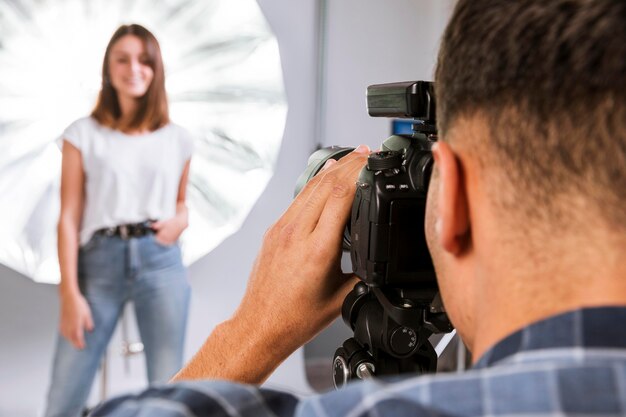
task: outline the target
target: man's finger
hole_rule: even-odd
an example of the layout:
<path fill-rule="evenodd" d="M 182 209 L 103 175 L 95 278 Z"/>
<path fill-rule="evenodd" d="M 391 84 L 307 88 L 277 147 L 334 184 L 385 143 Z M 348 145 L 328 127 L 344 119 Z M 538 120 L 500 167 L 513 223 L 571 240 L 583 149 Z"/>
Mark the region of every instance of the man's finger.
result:
<path fill-rule="evenodd" d="M 339 290 L 335 292 L 333 303 L 334 305 L 338 306 L 338 311 L 341 311 L 341 307 L 346 297 L 350 291 L 352 291 L 357 282 L 359 282 L 359 277 L 351 272 L 342 274 L 343 281 L 340 285 Z"/>
<path fill-rule="evenodd" d="M 366 161 L 366 155 L 361 154 L 360 157 L 354 158 L 343 164 L 337 163 L 337 168 L 328 170 L 323 176 L 313 192 L 302 206 L 295 220 L 300 230 L 306 233 L 312 232 L 317 226 L 328 202 L 334 200 L 341 200 L 348 206 L 354 198 L 355 186 L 355 181 L 359 173 Z M 341 213 L 340 215 L 345 218 L 348 213 Z M 346 211 L 341 205 L 338 209 Z"/>
<path fill-rule="evenodd" d="M 316 188 L 322 180 L 323 176 L 341 168 L 343 166 L 356 158 L 360 158 L 365 154 L 369 154 L 369 147 L 361 145 L 352 152 L 329 166 L 309 181 L 291 204 L 280 220 L 281 222 L 288 223 L 298 216 L 302 208 L 307 202 L 310 196 L 317 193 Z"/>
<path fill-rule="evenodd" d="M 340 183 L 336 184 L 326 201 L 315 228 L 314 234 L 329 235 L 339 235 L 343 232 L 345 225 L 349 218 L 352 205 L 354 200 L 356 181 L 358 175 L 362 168 L 362 165 L 352 165 L 350 170 L 346 170 L 345 175 Z"/>
<path fill-rule="evenodd" d="M 337 163 L 337 160 L 331 158 L 326 161 L 324 165 L 320 170 L 320 172 L 322 172 L 329 168 L 336 163 Z"/>

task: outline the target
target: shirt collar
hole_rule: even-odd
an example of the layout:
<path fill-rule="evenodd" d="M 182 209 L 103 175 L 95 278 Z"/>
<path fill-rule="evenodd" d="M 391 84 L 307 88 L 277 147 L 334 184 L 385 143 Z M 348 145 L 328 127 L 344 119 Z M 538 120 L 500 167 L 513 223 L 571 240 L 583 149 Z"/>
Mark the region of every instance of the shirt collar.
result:
<path fill-rule="evenodd" d="M 626 322 L 626 307 L 598 307 L 575 310 L 550 317 L 532 324 L 506 337 L 485 353 L 474 366 L 475 369 L 489 367 L 502 360 L 515 354 L 527 351 L 574 347 L 583 348 L 626 348 L 626 333 L 622 325 Z"/>

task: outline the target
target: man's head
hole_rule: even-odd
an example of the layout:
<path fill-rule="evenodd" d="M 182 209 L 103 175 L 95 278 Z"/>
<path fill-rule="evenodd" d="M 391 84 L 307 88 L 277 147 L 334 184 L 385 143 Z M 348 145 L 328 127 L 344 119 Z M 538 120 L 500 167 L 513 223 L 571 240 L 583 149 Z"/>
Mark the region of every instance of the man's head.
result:
<path fill-rule="evenodd" d="M 529 306 L 528 318 L 539 318 L 551 309 L 544 305 L 552 297 L 554 310 L 575 306 L 580 278 L 571 275 L 571 284 L 561 282 L 578 260 L 582 274 L 595 267 L 597 274 L 611 273 L 620 261 L 604 249 L 624 246 L 626 231 L 626 3 L 622 0 L 460 0 L 443 37 L 436 72 L 437 114 L 442 145 L 436 155 L 438 164 L 429 196 L 428 235 L 444 298 L 453 320 L 470 344 L 484 319 L 480 303 L 498 305 L 501 301 L 487 299 L 502 293 L 501 288 L 488 289 L 501 283 L 510 290 L 511 298 L 536 298 L 541 307 Z M 605 269 L 597 268 L 602 251 L 609 258 Z M 555 277 L 538 286 L 542 274 Z M 507 275 L 494 282 L 494 274 Z M 459 274 L 476 278 L 460 279 Z M 586 275 L 591 282 L 599 277 Z M 590 302 L 603 303 L 601 298 Z"/>

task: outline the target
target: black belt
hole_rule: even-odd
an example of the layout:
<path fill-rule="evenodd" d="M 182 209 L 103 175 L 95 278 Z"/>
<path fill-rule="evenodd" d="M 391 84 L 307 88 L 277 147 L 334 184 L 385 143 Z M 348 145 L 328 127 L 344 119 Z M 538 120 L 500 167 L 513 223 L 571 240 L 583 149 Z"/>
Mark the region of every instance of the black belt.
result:
<path fill-rule="evenodd" d="M 97 234 L 111 237 L 112 236 L 118 236 L 124 239 L 128 239 L 134 237 L 141 237 L 155 232 L 151 227 L 155 220 L 148 220 L 139 223 L 129 224 L 125 224 L 112 227 L 104 228 L 98 230 L 94 233 Z"/>

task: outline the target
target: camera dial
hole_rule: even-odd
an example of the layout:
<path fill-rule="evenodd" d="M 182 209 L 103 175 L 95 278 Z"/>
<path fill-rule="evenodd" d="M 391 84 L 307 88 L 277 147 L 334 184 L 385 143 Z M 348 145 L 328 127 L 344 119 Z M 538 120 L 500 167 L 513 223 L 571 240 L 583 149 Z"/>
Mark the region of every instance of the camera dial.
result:
<path fill-rule="evenodd" d="M 394 169 L 398 169 L 402 166 L 403 160 L 403 154 L 398 151 L 390 150 L 392 151 L 381 151 L 373 153 L 368 157 L 367 169 L 371 171 L 380 171 Z"/>
<path fill-rule="evenodd" d="M 396 354 L 402 356 L 407 355 L 411 353 L 415 350 L 417 346 L 418 338 L 417 334 L 414 330 L 406 326 L 402 326 L 397 328 L 391 333 L 390 342 L 390 346 L 392 351 Z"/>

